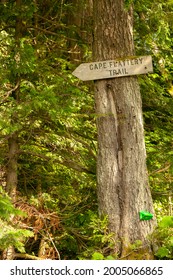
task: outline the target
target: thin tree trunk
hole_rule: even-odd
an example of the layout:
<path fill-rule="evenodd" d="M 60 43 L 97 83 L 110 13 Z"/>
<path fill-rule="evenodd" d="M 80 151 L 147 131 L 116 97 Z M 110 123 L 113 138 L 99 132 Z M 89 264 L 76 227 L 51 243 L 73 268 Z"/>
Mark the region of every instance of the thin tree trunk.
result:
<path fill-rule="evenodd" d="M 87 43 L 88 47 L 92 47 L 92 35 L 90 31 L 92 25 L 93 5 L 93 0 L 83 0 L 85 1 L 77 0 L 72 0 L 71 3 L 73 5 L 73 9 L 67 14 L 67 25 L 72 27 L 75 28 L 72 34 L 74 35 L 74 40 L 69 40 L 68 43 L 70 61 L 77 62 L 82 61 L 85 54 L 84 51 L 83 47 L 81 47 L 81 42 L 83 42 L 83 44 Z M 69 38 L 71 37 L 71 29 L 69 29 L 70 33 Z"/>
<path fill-rule="evenodd" d="M 18 176 L 18 154 L 19 150 L 18 137 L 18 132 L 16 131 L 9 136 L 8 143 L 8 160 L 6 176 L 7 176 L 6 183 L 6 190 L 8 194 L 11 198 L 13 203 L 15 203 L 16 199 L 17 186 Z M 22 21 L 20 17 L 21 16 L 17 17 L 16 16 L 15 36 L 15 40 L 16 46 L 18 46 L 19 48 L 20 43 L 20 39 L 22 35 L 22 31 L 21 25 L 22 27 Z M 14 247 L 13 246 L 9 246 L 6 250 L 3 251 L 3 259 L 11 260 L 14 259 L 15 253 Z M 16 81 L 16 85 L 18 85 L 16 89 L 12 94 L 12 95 L 16 102 L 16 104 L 18 104 L 20 99 L 20 78 L 21 77 L 17 76 Z M 11 117 L 11 124 L 15 124 L 16 121 L 17 123 L 17 115 L 15 112 Z M 19 10 L 21 6 L 21 0 L 16 0 L 16 6 Z M 12 215 L 11 220 L 12 221 L 13 220 L 13 216 Z"/>
<path fill-rule="evenodd" d="M 5 190 L 6 184 L 6 172 L 5 168 L 1 165 L 0 166 L 0 187 L 3 187 Z"/>
<path fill-rule="evenodd" d="M 137 77 L 122 77 L 112 79 L 95 81 L 95 100 L 97 117 L 98 139 L 98 155 L 97 166 L 98 196 L 99 208 L 100 214 L 108 214 L 110 226 L 109 224 L 110 231 L 114 232 L 117 240 L 117 246 L 116 251 L 122 255 L 127 253 L 127 247 L 137 240 L 141 240 L 146 243 L 148 234 L 152 232 L 156 224 L 155 219 L 148 221 L 140 221 L 139 213 L 142 209 L 154 213 L 152 200 L 148 183 L 148 179 L 146 165 L 146 153 L 145 148 L 140 89 L 138 83 Z M 127 11 L 124 7 L 124 0 L 118 0 L 114 1 L 108 0 L 102 0 L 98 1 L 94 1 L 94 20 L 95 26 L 94 35 L 93 60 L 96 61 L 116 59 L 134 55 L 133 30 L 133 12 L 132 7 Z"/>
<path fill-rule="evenodd" d="M 16 200 L 17 180 L 17 172 L 18 162 L 17 163 L 18 156 L 18 148 L 17 135 L 15 132 L 10 138 L 8 142 L 9 148 L 8 160 L 7 169 L 6 190 L 8 194 L 11 197 L 13 204 Z M 14 259 L 15 251 L 13 246 L 9 246 L 9 247 L 5 249 L 2 253 L 2 259 L 5 260 L 12 260 Z M 13 220 L 13 216 L 12 215 L 10 219 L 11 221 Z"/>
<path fill-rule="evenodd" d="M 17 182 L 17 177 L 18 159 L 18 146 L 17 133 L 14 133 L 10 138 L 8 141 L 9 151 L 8 157 L 7 174 L 7 178 L 6 189 L 13 202 L 15 202 L 16 198 Z"/>

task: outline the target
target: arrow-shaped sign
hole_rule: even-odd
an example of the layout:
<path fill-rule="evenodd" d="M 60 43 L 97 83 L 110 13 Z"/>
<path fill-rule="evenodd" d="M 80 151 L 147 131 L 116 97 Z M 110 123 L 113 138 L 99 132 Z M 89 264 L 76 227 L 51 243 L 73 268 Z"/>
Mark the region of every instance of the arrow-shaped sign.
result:
<path fill-rule="evenodd" d="M 121 59 L 96 62 L 86 63 L 81 64 L 74 70 L 72 74 L 78 78 L 84 81 L 103 79 L 113 78 L 118 77 L 135 75 L 142 74 L 151 73 L 153 72 L 152 57 L 150 56 L 140 56 L 138 57 L 133 57 Z"/>

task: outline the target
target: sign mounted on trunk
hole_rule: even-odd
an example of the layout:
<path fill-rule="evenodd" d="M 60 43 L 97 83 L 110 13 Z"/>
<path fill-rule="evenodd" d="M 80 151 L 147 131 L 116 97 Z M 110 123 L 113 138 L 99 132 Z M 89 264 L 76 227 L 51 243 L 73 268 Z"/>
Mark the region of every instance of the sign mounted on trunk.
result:
<path fill-rule="evenodd" d="M 152 57 L 150 56 L 143 56 L 135 57 L 137 56 L 133 57 L 129 57 L 122 59 L 113 60 L 109 60 L 97 62 L 85 63 L 81 64 L 74 70 L 72 74 L 78 78 L 84 81 L 103 79 L 113 78 L 125 76 L 129 76 L 134 75 L 151 73 L 153 72 Z"/>

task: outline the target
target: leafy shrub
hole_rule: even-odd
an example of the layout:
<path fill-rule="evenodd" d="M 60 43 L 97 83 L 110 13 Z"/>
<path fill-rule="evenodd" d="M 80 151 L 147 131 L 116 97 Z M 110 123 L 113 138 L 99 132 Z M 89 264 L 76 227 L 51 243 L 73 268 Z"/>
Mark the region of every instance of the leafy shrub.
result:
<path fill-rule="evenodd" d="M 11 202 L 11 201 L 9 197 L 2 188 L 1 186 L 0 189 L 0 218 L 1 218 L 8 221 L 10 219 L 11 215 L 17 215 L 21 214 L 19 215 L 25 214 L 23 213 L 19 210 L 15 208 Z"/>
<path fill-rule="evenodd" d="M 153 240 L 153 246 L 155 253 L 156 258 L 159 259 L 173 259 L 173 217 L 171 216 L 164 216 L 160 222 L 159 223 L 157 228 L 153 234 L 152 236 Z"/>
<path fill-rule="evenodd" d="M 15 247 L 19 252 L 23 253 L 25 252 L 24 243 L 26 239 L 27 238 L 33 236 L 33 234 L 31 231 L 22 229 L 16 229 L 12 226 L 8 225 L 7 222 L 2 222 L 4 221 L 0 220 L 0 250 L 2 250 L 6 249 L 11 246 Z"/>
<path fill-rule="evenodd" d="M 108 217 L 106 216 L 100 218 L 95 214 L 90 211 L 90 213 L 92 213 L 90 222 L 88 226 L 88 230 L 90 231 L 90 236 L 87 243 L 87 248 L 80 254 L 79 258 L 82 259 L 105 260 L 103 259 L 111 260 L 115 259 L 118 257 L 114 254 L 115 242 L 113 237 L 113 233 L 108 232 Z"/>
<path fill-rule="evenodd" d="M 33 236 L 33 234 L 31 231 L 18 228 L 14 227 L 13 223 L 12 222 L 12 218 L 18 215 L 25 215 L 23 212 L 15 208 L 12 203 L 10 199 L 3 189 L 1 187 L 0 190 L 0 249 L 1 251 L 9 247 L 9 246 L 13 246 L 20 252 L 25 252 L 24 246 L 24 242 L 26 238 Z"/>

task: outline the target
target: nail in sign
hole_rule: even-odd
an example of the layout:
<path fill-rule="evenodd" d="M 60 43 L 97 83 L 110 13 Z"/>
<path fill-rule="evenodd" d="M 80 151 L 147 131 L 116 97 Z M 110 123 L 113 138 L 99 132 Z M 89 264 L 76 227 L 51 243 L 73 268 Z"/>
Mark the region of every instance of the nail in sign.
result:
<path fill-rule="evenodd" d="M 81 64 L 74 70 L 72 74 L 81 80 L 85 81 L 103 79 L 114 78 L 118 77 L 135 75 L 151 73 L 153 72 L 152 57 L 150 56 L 141 56 L 137 57 L 133 57 L 122 59 L 113 60 L 109 60 L 97 62 L 85 63 Z"/>

